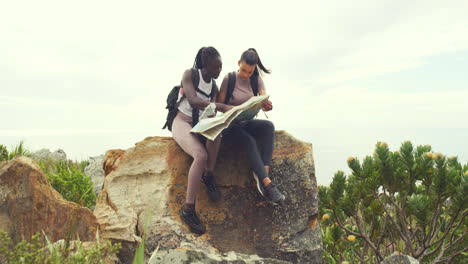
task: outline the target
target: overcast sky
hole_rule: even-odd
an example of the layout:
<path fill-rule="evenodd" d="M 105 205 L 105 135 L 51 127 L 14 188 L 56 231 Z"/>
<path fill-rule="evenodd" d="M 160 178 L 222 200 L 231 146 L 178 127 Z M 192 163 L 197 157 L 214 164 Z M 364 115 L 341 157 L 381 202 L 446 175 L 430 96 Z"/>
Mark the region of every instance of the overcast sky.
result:
<path fill-rule="evenodd" d="M 345 170 L 347 156 L 363 157 L 372 154 L 376 141 L 387 141 L 395 151 L 405 139 L 418 144 L 430 144 L 438 151 L 468 161 L 468 11 L 468 1 L 282 1 L 277 4 L 271 1 L 46 1 L 0 1 L 0 143 L 10 147 L 23 140 L 31 150 L 63 148 L 71 159 L 82 159 L 100 154 L 111 148 L 128 148 L 148 136 L 171 135 L 161 129 L 165 118 L 165 99 L 170 88 L 180 82 L 183 71 L 192 66 L 197 50 L 202 46 L 210 45 L 217 48 L 223 59 L 222 76 L 236 69 L 240 54 L 247 48 L 255 47 L 265 65 L 273 72 L 265 78 L 265 85 L 275 108 L 268 115 L 276 127 L 313 144 L 319 184 L 328 184 L 337 169 Z"/>

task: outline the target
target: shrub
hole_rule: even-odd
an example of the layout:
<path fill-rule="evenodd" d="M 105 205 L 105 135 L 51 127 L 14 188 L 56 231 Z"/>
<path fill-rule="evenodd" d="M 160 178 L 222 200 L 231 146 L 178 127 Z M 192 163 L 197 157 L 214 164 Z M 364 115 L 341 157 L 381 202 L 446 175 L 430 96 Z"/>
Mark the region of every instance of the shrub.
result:
<path fill-rule="evenodd" d="M 347 260 L 353 263 L 379 263 L 386 257 L 397 251 L 415 258 L 422 263 L 461 263 L 465 261 L 468 248 L 465 238 L 468 232 L 466 215 L 468 214 L 468 164 L 463 166 L 456 157 L 448 158 L 439 153 L 433 153 L 430 146 L 419 146 L 414 148 L 411 142 L 407 141 L 401 145 L 400 150 L 392 152 L 385 143 L 378 142 L 373 156 L 368 156 L 361 162 L 355 158 L 348 158 L 348 165 L 352 172 L 348 177 L 341 171 L 336 173 L 330 186 L 318 188 L 321 204 L 321 214 L 329 214 L 330 218 L 323 222 L 324 230 L 324 246 L 327 252 L 324 257 L 331 263 Z M 352 239 L 347 239 L 350 234 Z"/>
<path fill-rule="evenodd" d="M 44 161 L 39 161 L 39 165 L 43 170 L 52 186 L 56 190 L 67 200 L 74 202 L 86 207 L 90 208 L 95 205 L 96 199 L 96 195 L 93 190 L 93 183 L 89 176 L 84 176 L 84 168 L 87 166 L 88 162 L 86 161 L 78 163 L 69 161 L 59 161 L 48 160 Z"/>
<path fill-rule="evenodd" d="M 20 141 L 20 143 L 16 146 L 13 149 L 9 154 L 9 155 L 8 159 L 10 160 L 14 158 L 16 156 L 28 156 L 30 155 L 30 151 L 24 147 L 24 141 Z"/>
<path fill-rule="evenodd" d="M 45 236 L 43 240 L 39 234 L 34 235 L 29 242 L 24 240 L 14 246 L 9 236 L 4 232 L 0 230 L 0 263 L 11 264 L 25 264 L 23 263 L 38 264 L 99 264 L 104 263 L 103 259 L 115 253 L 120 249 L 120 244 L 116 244 L 112 245 L 109 241 L 102 243 L 96 240 L 96 243 L 89 247 L 83 247 L 83 244 L 79 240 L 74 243 L 61 243 L 51 244 Z"/>
<path fill-rule="evenodd" d="M 3 145 L 0 144 L 0 162 L 3 161 L 4 161 L 8 160 L 9 154 L 7 148 Z"/>
<path fill-rule="evenodd" d="M 19 155 L 28 156 L 30 155 L 30 151 L 25 148 L 24 145 L 24 141 L 19 141 L 21 142 L 17 145 L 9 152 L 5 146 L 1 144 L 0 145 L 0 161 L 4 161 L 13 159 L 14 157 Z"/>

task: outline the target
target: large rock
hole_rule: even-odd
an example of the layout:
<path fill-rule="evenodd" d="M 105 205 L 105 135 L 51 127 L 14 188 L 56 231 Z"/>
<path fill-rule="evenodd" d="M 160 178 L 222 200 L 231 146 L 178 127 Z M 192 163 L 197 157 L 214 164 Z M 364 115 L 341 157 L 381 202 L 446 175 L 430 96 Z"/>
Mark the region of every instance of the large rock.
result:
<path fill-rule="evenodd" d="M 18 242 L 24 239 L 30 239 L 35 233 L 44 231 L 51 241 L 56 241 L 63 238 L 76 238 L 77 234 L 82 241 L 94 239 L 97 228 L 97 222 L 95 217 L 89 209 L 82 207 L 72 202 L 67 201 L 56 191 L 52 187 L 47 180 L 40 167 L 29 158 L 22 156 L 17 156 L 13 160 L 0 164 L 0 228 L 6 231 L 12 238 L 14 242 Z"/>
<path fill-rule="evenodd" d="M 384 261 L 380 263 L 383 264 L 419 264 L 419 261 L 415 259 L 410 256 L 404 255 L 398 253 L 394 253 L 394 254 L 384 259 Z"/>
<path fill-rule="evenodd" d="M 90 157 L 89 160 L 89 164 L 85 167 L 84 172 L 85 176 L 89 176 L 93 182 L 95 195 L 98 196 L 99 192 L 101 191 L 104 180 L 104 171 L 103 167 L 104 159 L 104 155 L 99 155 L 101 156 L 94 157 Z"/>
<path fill-rule="evenodd" d="M 105 176 L 104 187 L 99 196 L 94 212 L 100 225 L 100 236 L 124 243 L 124 249 L 120 255 L 123 262 L 130 262 L 132 255 L 127 253 L 132 251 L 143 233 L 148 234 L 145 243 L 148 253 L 158 247 L 161 254 L 171 254 L 171 250 L 184 247 L 188 242 L 194 251 L 226 253 L 232 251 L 246 255 L 257 255 L 263 258 L 277 259 L 294 263 L 321 263 L 321 241 L 320 228 L 317 223 L 318 203 L 314 164 L 311 144 L 302 142 L 283 132 L 277 132 L 271 177 L 285 194 L 287 198 L 283 206 L 274 206 L 258 194 L 244 154 L 236 146 L 222 145 L 215 172 L 222 194 L 222 201 L 215 203 L 210 202 L 203 185 L 197 197 L 197 210 L 208 231 L 203 236 L 197 236 L 190 233 L 179 217 L 179 210 L 185 200 L 187 184 L 187 175 L 192 159 L 179 148 L 172 138 L 154 137 L 147 138 L 129 150 L 108 150 L 104 164 Z"/>

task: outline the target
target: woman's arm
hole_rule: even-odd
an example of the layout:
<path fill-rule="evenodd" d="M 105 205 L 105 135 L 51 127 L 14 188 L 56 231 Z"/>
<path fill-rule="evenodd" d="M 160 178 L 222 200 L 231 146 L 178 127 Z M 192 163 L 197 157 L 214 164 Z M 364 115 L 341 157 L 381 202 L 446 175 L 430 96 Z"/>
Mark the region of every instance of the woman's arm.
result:
<path fill-rule="evenodd" d="M 228 75 L 226 75 L 223 79 L 222 83 L 221 84 L 219 92 L 217 93 L 216 100 L 216 104 L 218 109 L 218 104 L 224 106 L 224 109 L 218 111 L 225 112 L 233 108 L 234 106 L 224 104 L 226 97 L 227 91 Z"/>
<path fill-rule="evenodd" d="M 220 103 L 224 103 L 226 98 L 227 93 L 228 75 L 226 75 L 223 79 L 222 83 L 221 84 L 220 89 L 218 93 L 216 98 L 216 102 Z"/>
<path fill-rule="evenodd" d="M 264 83 L 261 77 L 259 75 L 258 82 L 258 91 L 259 95 L 265 95 L 266 93 L 266 92 L 265 88 Z M 269 111 L 272 110 L 273 106 L 272 107 L 272 102 L 268 100 L 266 100 L 263 105 L 263 108 L 261 108 L 265 111 Z"/>
<path fill-rule="evenodd" d="M 184 94 L 190 105 L 194 108 L 200 109 L 202 110 L 208 106 L 210 102 L 202 99 L 201 98 L 197 96 L 196 90 L 194 86 L 193 81 L 192 73 L 191 69 L 189 69 L 184 72 L 182 80 L 182 85 L 184 92 Z"/>

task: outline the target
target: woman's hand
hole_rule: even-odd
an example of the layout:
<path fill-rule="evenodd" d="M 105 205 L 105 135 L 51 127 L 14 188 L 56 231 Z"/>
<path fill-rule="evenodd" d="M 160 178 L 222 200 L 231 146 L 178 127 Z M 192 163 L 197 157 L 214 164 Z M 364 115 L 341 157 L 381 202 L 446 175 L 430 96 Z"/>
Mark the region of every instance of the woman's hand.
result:
<path fill-rule="evenodd" d="M 234 108 L 236 106 L 230 105 L 225 105 L 225 110 L 224 108 L 225 111 L 223 112 L 226 112 Z"/>
<path fill-rule="evenodd" d="M 268 111 L 272 110 L 273 106 L 272 107 L 272 102 L 268 100 L 267 100 L 263 103 L 262 110 L 264 111 Z"/>
<path fill-rule="evenodd" d="M 233 108 L 235 107 L 231 105 L 228 105 L 220 103 L 216 103 L 216 110 L 224 113 L 232 109 Z"/>

